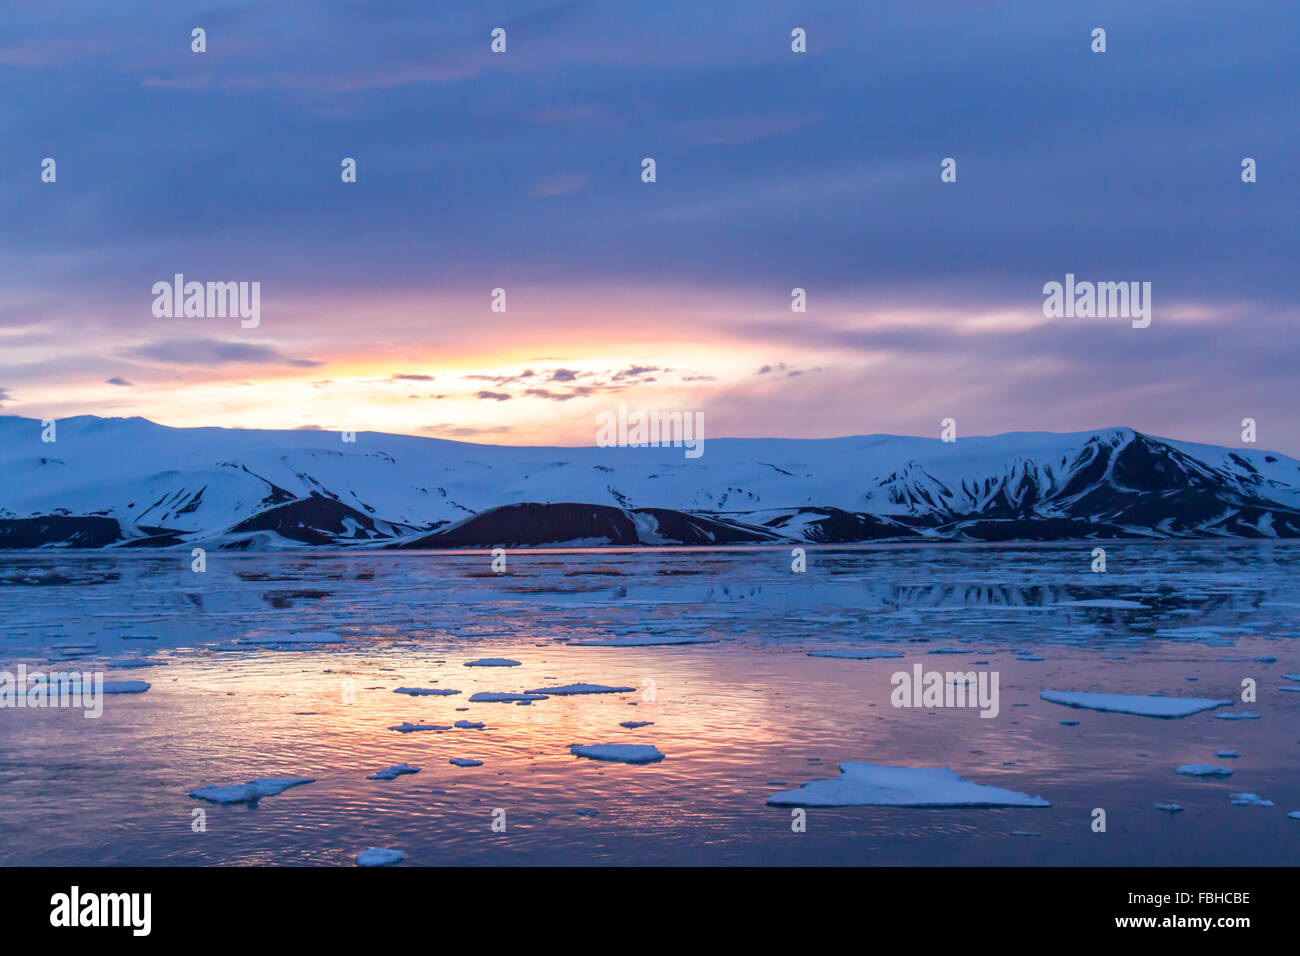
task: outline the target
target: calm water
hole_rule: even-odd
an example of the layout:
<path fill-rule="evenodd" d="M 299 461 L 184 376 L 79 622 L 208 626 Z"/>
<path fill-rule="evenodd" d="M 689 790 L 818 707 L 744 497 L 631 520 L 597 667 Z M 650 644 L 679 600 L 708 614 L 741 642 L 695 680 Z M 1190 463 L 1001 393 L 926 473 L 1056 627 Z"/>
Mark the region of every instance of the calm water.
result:
<path fill-rule="evenodd" d="M 514 553 L 499 576 L 485 554 L 209 555 L 205 573 L 192 573 L 188 554 L 0 557 L 0 660 L 5 668 L 104 670 L 110 679 L 149 680 L 147 694 L 108 697 L 103 718 L 87 721 L 78 710 L 0 710 L 0 862 L 55 864 L 344 864 L 369 845 L 404 849 L 413 864 L 575 863 L 1292 864 L 1300 853 L 1300 779 L 1300 694 L 1277 691 L 1300 666 L 1300 547 L 1257 543 L 1107 545 L 1107 574 L 1091 574 L 1091 546 L 809 550 L 807 572 L 792 573 L 788 550 Z M 809 809 L 807 833 L 792 833 L 790 809 L 765 806 L 766 795 L 835 775 L 842 760 L 952 768 L 973 781 L 1046 797 L 1050 809 Z M 1000 673 L 1000 715 L 982 720 L 976 710 L 893 708 L 889 675 L 918 663 L 938 671 L 992 670 Z M 1239 698 L 1243 677 L 1258 681 L 1258 701 L 1173 721 L 1072 710 L 1039 700 L 1041 689 Z M 247 806 L 217 806 L 188 797 L 194 787 L 293 774 L 319 781 Z M 527 706 L 467 701 L 474 691 L 516 691 L 577 681 L 634 687 L 633 693 L 553 698 Z M 654 743 L 668 759 L 641 767 L 573 758 L 572 743 Z M 288 650 L 237 643 L 241 640 L 328 629 L 349 643 Z M 568 641 L 665 635 L 715 638 L 716 644 L 579 648 Z M 904 659 L 842 660 L 808 657 L 809 649 L 889 647 Z M 482 720 L 487 728 L 401 734 L 386 729 L 403 721 L 446 724 Z M 1230 765 L 1233 777 L 1209 781 L 1175 775 L 1178 764 Z M 366 775 L 402 761 L 424 768 L 394 781 L 366 781 Z M 457 696 L 413 698 L 392 693 L 399 685 L 460 689 Z M 1231 806 L 1227 794 L 1244 790 L 1276 802 L 1273 808 Z M 519 668 L 464 668 L 476 657 L 513 657 Z M 1091 832 L 1092 809 L 1107 810 L 1107 833 Z M 1247 709 L 1261 720 L 1218 720 L 1212 714 Z M 1186 810 L 1171 817 L 1151 804 L 1176 801 Z M 451 767 L 450 757 L 482 759 L 481 768 Z M 206 810 L 206 832 L 192 832 L 194 810 Z M 494 811 L 504 811 L 506 832 L 493 833 Z M 1214 758 L 1223 747 L 1242 752 L 1234 761 Z"/>

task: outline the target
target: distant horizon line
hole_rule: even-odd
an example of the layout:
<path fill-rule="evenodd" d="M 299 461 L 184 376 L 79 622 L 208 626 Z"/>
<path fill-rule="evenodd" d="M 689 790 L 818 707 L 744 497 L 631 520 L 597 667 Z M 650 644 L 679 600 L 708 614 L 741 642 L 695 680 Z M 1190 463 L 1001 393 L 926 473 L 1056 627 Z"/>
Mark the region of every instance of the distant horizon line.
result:
<path fill-rule="evenodd" d="M 914 435 L 882 432 L 820 437 L 768 436 L 727 436 L 707 439 L 708 443 L 728 441 L 830 442 L 879 438 L 905 439 L 956 444 L 981 439 L 992 439 L 1018 435 L 1049 435 L 1059 437 L 1089 435 L 1094 436 L 1109 432 L 1127 432 L 1162 441 L 1227 449 L 1240 448 L 1293 458 L 1297 456 L 1247 443 L 1231 445 L 1208 441 L 1168 437 L 1127 425 L 1114 425 L 1068 431 L 1055 431 L 1040 429 L 1014 429 L 995 433 L 958 436 L 950 442 L 937 435 Z M 256 432 L 337 434 L 350 429 L 356 433 L 446 442 L 480 447 L 585 449 L 600 447 L 597 443 L 577 444 L 491 442 L 441 437 L 437 435 L 357 429 L 334 428 L 312 425 L 289 428 L 259 428 L 234 425 L 168 425 L 140 415 L 126 416 L 108 416 L 87 413 L 52 419 L 57 422 L 87 419 L 105 422 L 143 422 L 156 427 L 180 431 L 189 431 L 209 429 Z M 33 418 L 24 415 L 0 413 L 0 420 L 15 419 L 40 424 L 47 419 Z"/>

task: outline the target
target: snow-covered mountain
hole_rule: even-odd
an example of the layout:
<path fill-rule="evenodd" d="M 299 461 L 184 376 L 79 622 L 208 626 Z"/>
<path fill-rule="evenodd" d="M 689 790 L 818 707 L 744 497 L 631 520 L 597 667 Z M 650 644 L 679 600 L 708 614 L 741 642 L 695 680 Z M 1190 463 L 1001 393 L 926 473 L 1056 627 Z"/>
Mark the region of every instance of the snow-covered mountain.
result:
<path fill-rule="evenodd" d="M 0 416 L 0 549 L 53 546 L 262 548 L 317 546 L 483 547 L 581 543 L 603 545 L 906 540 L 1048 540 L 1128 537 L 1300 537 L 1300 463 L 1281 454 L 1170 441 L 1119 428 L 1069 434 L 1013 433 L 955 441 L 882 435 L 831 439 L 717 439 L 706 442 L 704 456 L 690 460 L 680 448 L 565 448 L 492 446 L 378 433 L 358 433 L 353 444 L 333 432 L 168 428 L 148 421 L 85 416 L 58 421 L 55 442 L 44 442 L 38 420 Z"/>

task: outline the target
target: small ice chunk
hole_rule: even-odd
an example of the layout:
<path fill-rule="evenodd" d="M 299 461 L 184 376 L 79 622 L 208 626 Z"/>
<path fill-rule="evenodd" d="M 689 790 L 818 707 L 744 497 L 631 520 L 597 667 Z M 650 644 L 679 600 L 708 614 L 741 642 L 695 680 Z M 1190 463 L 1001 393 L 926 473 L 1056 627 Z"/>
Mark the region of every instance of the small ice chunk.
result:
<path fill-rule="evenodd" d="M 356 855 L 355 859 L 358 866 L 367 867 L 373 867 L 393 865 L 406 859 L 407 855 L 404 851 L 384 848 L 370 848 Z"/>
<path fill-rule="evenodd" d="M 1229 793 L 1230 803 L 1237 806 L 1250 806 L 1271 807 L 1275 805 L 1273 801 L 1261 799 L 1256 793 L 1243 792 L 1241 793 Z"/>
<path fill-rule="evenodd" d="M 484 729 L 486 725 L 482 722 L 476 722 L 462 719 L 455 722 L 454 727 L 461 729 Z"/>
<path fill-rule="evenodd" d="M 1218 700 L 1199 698 L 1178 698 L 1149 695 L 1129 695 L 1075 692 L 1048 690 L 1040 693 L 1040 699 L 1070 707 L 1162 718 L 1184 717 L 1198 712 L 1232 704 L 1232 700 Z"/>
<path fill-rule="evenodd" d="M 1184 775 L 1207 777 L 1205 776 L 1220 777 L 1231 776 L 1234 772 L 1231 768 L 1219 767 L 1208 764 L 1189 764 L 1180 766 L 1176 769 L 1176 773 Z"/>
<path fill-rule="evenodd" d="M 502 658 L 481 658 L 474 660 L 465 662 L 463 666 L 470 667 L 509 667 L 520 666 L 521 662 L 512 659 Z"/>
<path fill-rule="evenodd" d="M 1039 833 L 1031 831 L 1021 830 L 1014 830 L 1016 831 L 1011 831 L 1009 835 L 1014 836 L 1019 836 L 1036 837 L 1040 835 Z"/>
<path fill-rule="evenodd" d="M 620 722 L 620 726 L 629 729 L 634 729 L 646 726 L 652 725 L 654 721 L 636 721 L 631 720 Z"/>
<path fill-rule="evenodd" d="M 1282 686 L 1277 689 L 1283 692 L 1300 692 L 1300 686 Z"/>
<path fill-rule="evenodd" d="M 1300 674 L 1283 674 L 1282 677 L 1287 680 L 1295 681 L 1300 682 Z"/>
<path fill-rule="evenodd" d="M 545 695 L 531 692 L 523 694 L 504 692 L 477 692 L 469 698 L 469 702 L 526 702 L 530 703 L 534 700 L 542 700 L 547 699 Z"/>
<path fill-rule="evenodd" d="M 1292 811 L 1287 814 L 1289 818 L 1300 820 L 1300 811 Z"/>
<path fill-rule="evenodd" d="M 1244 712 L 1240 713 L 1229 713 L 1214 715 L 1217 719 L 1232 720 L 1261 719 L 1259 714 L 1251 712 Z"/>
<path fill-rule="evenodd" d="M 411 696 L 448 696 L 461 694 L 460 690 L 440 688 L 421 688 L 399 687 L 394 690 L 394 693 L 410 695 Z"/>
<path fill-rule="evenodd" d="M 401 775 L 414 774 L 419 772 L 420 768 L 403 763 L 403 764 L 391 766 L 372 775 L 367 776 L 366 779 L 371 780 L 393 780 Z"/>
<path fill-rule="evenodd" d="M 1219 750 L 1215 752 L 1215 756 L 1219 758 L 1240 758 L 1240 751 L 1233 749 L 1229 750 Z"/>
<path fill-rule="evenodd" d="M 389 730 L 405 733 L 421 731 L 443 731 L 452 729 L 450 725 L 419 724 L 419 723 L 404 722 L 401 724 L 389 727 Z"/>
<path fill-rule="evenodd" d="M 315 778 L 297 777 L 259 778 L 244 784 L 222 786 L 218 785 L 202 787 L 190 792 L 189 796 L 217 803 L 238 803 L 243 802 L 254 803 L 264 797 L 277 795 L 290 788 L 315 782 Z"/>
<path fill-rule="evenodd" d="M 891 658 L 902 658 L 904 654 L 894 651 L 859 649 L 843 649 L 841 650 L 816 650 L 808 652 L 808 656 L 824 658 L 863 660 Z"/>
<path fill-rule="evenodd" d="M 633 692 L 637 688 L 620 686 L 611 686 L 583 683 L 577 683 L 556 687 L 534 689 L 526 691 L 527 695 L 547 696 L 551 695 L 560 696 Z"/>
<path fill-rule="evenodd" d="M 977 784 L 963 778 L 949 768 L 924 768 L 880 765 L 862 762 L 847 762 L 839 765 L 841 777 L 811 782 L 796 790 L 770 795 L 767 804 L 784 806 L 1009 807 L 1047 807 L 1051 804 L 1043 798 L 996 787 Z"/>
<path fill-rule="evenodd" d="M 607 744 L 603 745 L 571 745 L 570 752 L 576 756 L 596 760 L 642 764 L 660 761 L 665 757 L 657 748 L 651 745 L 627 744 Z"/>
<path fill-rule="evenodd" d="M 450 764 L 461 767 L 477 767 L 483 765 L 483 761 L 470 758 L 462 758 L 458 757 L 449 759 Z"/>
<path fill-rule="evenodd" d="M 1171 814 L 1184 811 L 1184 809 L 1181 805 L 1174 803 L 1157 803 L 1152 806 L 1158 809 L 1171 813 Z"/>
<path fill-rule="evenodd" d="M 1061 720 L 1059 723 L 1064 726 L 1078 726 L 1080 722 L 1077 720 Z"/>

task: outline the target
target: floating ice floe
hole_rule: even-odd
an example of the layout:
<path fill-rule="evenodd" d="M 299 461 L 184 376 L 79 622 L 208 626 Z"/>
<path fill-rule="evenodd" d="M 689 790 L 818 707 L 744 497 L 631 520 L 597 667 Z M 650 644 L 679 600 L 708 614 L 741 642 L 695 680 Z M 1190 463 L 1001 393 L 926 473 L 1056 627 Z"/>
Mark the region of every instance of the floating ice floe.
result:
<path fill-rule="evenodd" d="M 1229 750 L 1219 750 L 1215 752 L 1215 756 L 1219 758 L 1231 758 L 1235 759 L 1240 757 L 1240 751 L 1233 749 Z"/>
<path fill-rule="evenodd" d="M 481 658 L 474 660 L 465 662 L 463 666 L 470 667 L 509 667 L 520 666 L 521 662 L 512 659 L 502 658 Z"/>
<path fill-rule="evenodd" d="M 450 725 L 421 724 L 417 723 L 403 722 L 402 724 L 388 727 L 389 730 L 405 733 L 421 731 L 443 731 L 452 729 Z"/>
<path fill-rule="evenodd" d="M 1197 698 L 1178 698 L 1149 695 L 1131 695 L 1073 692 L 1048 690 L 1040 693 L 1040 699 L 1070 707 L 1161 718 L 1176 718 L 1219 707 L 1231 705 L 1234 701 Z"/>
<path fill-rule="evenodd" d="M 103 694 L 139 694 L 150 690 L 151 686 L 149 682 L 137 680 L 102 681 L 99 692 Z M 81 693 L 82 684 L 80 680 L 75 678 L 70 680 L 55 680 L 51 682 L 45 679 L 33 680 L 33 686 L 43 686 L 48 683 L 52 684 L 51 689 L 57 688 L 73 694 Z M 86 690 L 93 690 L 93 684 Z"/>
<path fill-rule="evenodd" d="M 1283 679 L 1300 682 L 1300 674 L 1285 674 L 1281 675 Z"/>
<path fill-rule="evenodd" d="M 1287 814 L 1289 818 L 1300 820 L 1300 811 L 1292 811 Z"/>
<path fill-rule="evenodd" d="M 421 769 L 404 763 L 400 765 L 395 765 L 366 777 L 369 780 L 393 780 L 402 775 L 414 774 L 419 772 Z"/>
<path fill-rule="evenodd" d="M 1080 722 L 1077 720 L 1061 720 L 1059 723 L 1064 726 L 1078 726 Z"/>
<path fill-rule="evenodd" d="M 634 729 L 652 725 L 654 721 L 638 721 L 631 720 L 620 722 L 620 726 L 629 729 Z"/>
<path fill-rule="evenodd" d="M 1016 831 L 1011 831 L 1009 835 L 1014 836 L 1036 837 L 1041 835 L 1036 832 L 1023 830 L 1014 830 Z"/>
<path fill-rule="evenodd" d="M 404 851 L 384 848 L 370 848 L 357 854 L 355 859 L 358 866 L 367 867 L 374 867 L 392 865 L 403 861 L 408 857 Z"/>
<path fill-rule="evenodd" d="M 1156 809 L 1159 809 L 1171 813 L 1183 812 L 1184 808 L 1180 805 L 1175 803 L 1161 804 L 1163 803 L 1157 803 L 1153 805 Z"/>
<path fill-rule="evenodd" d="M 949 768 L 924 768 L 880 765 L 862 762 L 847 762 L 839 765 L 841 776 L 834 779 L 810 782 L 798 789 L 769 796 L 766 801 L 770 805 L 790 806 L 1001 807 L 1050 807 L 1050 803 L 1043 798 L 996 787 L 977 784 L 965 779 Z"/>
<path fill-rule="evenodd" d="M 1205 777 L 1229 777 L 1235 772 L 1230 768 L 1214 766 L 1209 764 L 1189 764 L 1177 767 L 1175 772 L 1183 775 Z"/>
<path fill-rule="evenodd" d="M 892 658 L 902 658 L 904 654 L 894 651 L 855 649 L 845 649 L 843 650 L 816 650 L 807 652 L 809 657 L 862 660 Z"/>
<path fill-rule="evenodd" d="M 928 650 L 927 653 L 932 654 L 959 654 L 972 653 L 974 652 L 965 650 L 948 647 L 940 648 Z"/>
<path fill-rule="evenodd" d="M 603 745 L 571 745 L 570 752 L 576 756 L 596 760 L 632 763 L 651 763 L 664 759 L 664 755 L 655 747 L 651 745 L 629 744 L 607 744 Z"/>
<path fill-rule="evenodd" d="M 190 792 L 191 797 L 218 803 L 226 803 L 255 802 L 264 797 L 277 795 L 290 788 L 315 782 L 315 778 L 296 777 L 284 778 L 259 778 L 244 784 L 222 786 L 218 785 L 199 788 Z"/>
<path fill-rule="evenodd" d="M 630 647 L 653 646 L 684 645 L 714 643 L 719 641 L 715 638 L 680 635 L 676 636 L 668 635 L 658 636 L 636 636 L 602 639 L 590 639 L 569 641 L 568 646 L 593 647 Z"/>
<path fill-rule="evenodd" d="M 453 765 L 461 767 L 477 767 L 483 765 L 483 761 L 470 758 L 451 758 L 448 762 Z"/>
<path fill-rule="evenodd" d="M 1230 803 L 1237 806 L 1249 806 L 1272 807 L 1275 805 L 1273 801 L 1261 799 L 1256 793 L 1242 792 L 1242 793 L 1229 793 Z"/>
<path fill-rule="evenodd" d="M 1252 712 L 1242 712 L 1240 713 L 1229 713 L 1214 715 L 1217 719 L 1228 720 L 1245 720 L 1262 719 L 1259 714 Z"/>
<path fill-rule="evenodd" d="M 1300 686 L 1282 686 L 1277 689 L 1283 692 L 1300 692 Z"/>
<path fill-rule="evenodd" d="M 462 719 L 455 722 L 454 727 L 461 729 L 484 729 L 486 725 L 482 722 L 476 722 Z"/>
<path fill-rule="evenodd" d="M 637 688 L 621 686 L 610 686 L 582 683 L 576 683 L 555 687 L 534 689 L 526 691 L 526 695 L 551 696 L 560 696 L 633 692 Z"/>
<path fill-rule="evenodd" d="M 236 643 L 245 644 L 264 645 L 287 644 L 323 644 L 344 643 L 347 639 L 335 632 L 323 631 L 266 635 L 240 638 Z"/>
<path fill-rule="evenodd" d="M 422 688 L 400 687 L 394 690 L 394 693 L 403 694 L 411 696 L 448 696 L 461 694 L 460 690 L 440 688 Z"/>
<path fill-rule="evenodd" d="M 504 692 L 477 692 L 469 697 L 469 702 L 511 702 L 530 703 L 535 700 L 545 700 L 547 695 L 532 692 L 523 694 Z"/>

